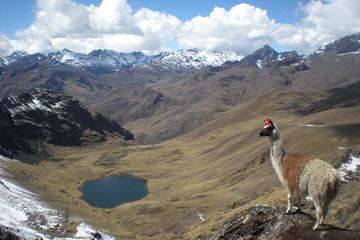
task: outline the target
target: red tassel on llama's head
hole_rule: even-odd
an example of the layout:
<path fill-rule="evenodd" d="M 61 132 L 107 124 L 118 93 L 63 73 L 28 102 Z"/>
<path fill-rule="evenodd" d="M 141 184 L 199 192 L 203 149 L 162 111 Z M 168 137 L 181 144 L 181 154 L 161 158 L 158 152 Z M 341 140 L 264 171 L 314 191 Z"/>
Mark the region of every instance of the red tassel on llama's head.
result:
<path fill-rule="evenodd" d="M 269 119 L 265 119 L 264 121 L 263 119 L 264 125 L 265 127 L 269 127 L 273 126 L 273 124 L 271 120 Z"/>
<path fill-rule="evenodd" d="M 264 121 L 263 119 L 264 125 L 264 126 L 259 132 L 259 136 L 261 137 L 266 136 L 271 137 L 273 133 L 273 131 L 275 128 L 274 124 L 273 123 L 270 119 L 265 119 Z"/>

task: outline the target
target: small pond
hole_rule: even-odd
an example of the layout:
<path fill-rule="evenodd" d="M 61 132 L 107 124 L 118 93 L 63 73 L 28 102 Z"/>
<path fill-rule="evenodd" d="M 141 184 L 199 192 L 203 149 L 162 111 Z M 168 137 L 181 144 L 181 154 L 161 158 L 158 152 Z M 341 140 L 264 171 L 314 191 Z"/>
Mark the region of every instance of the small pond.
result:
<path fill-rule="evenodd" d="M 100 179 L 88 181 L 83 184 L 79 189 L 83 194 L 81 198 L 85 201 L 90 205 L 94 207 L 103 208 L 112 208 L 120 205 L 124 203 L 136 201 L 146 197 L 148 193 L 146 180 L 130 175 L 119 175 L 115 176 L 106 176 Z"/>

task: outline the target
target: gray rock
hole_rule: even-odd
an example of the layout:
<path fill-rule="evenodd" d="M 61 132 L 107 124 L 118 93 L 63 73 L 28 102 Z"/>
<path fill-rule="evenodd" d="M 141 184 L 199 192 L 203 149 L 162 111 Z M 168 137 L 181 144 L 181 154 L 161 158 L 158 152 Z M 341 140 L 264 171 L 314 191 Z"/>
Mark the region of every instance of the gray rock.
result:
<path fill-rule="evenodd" d="M 309 240 L 321 239 L 328 240 L 338 240 L 342 239 L 353 240 L 360 239 L 360 233 L 358 232 L 342 229 L 329 225 L 323 225 L 319 231 L 313 231 L 312 226 L 314 223 L 314 219 L 310 216 L 304 213 L 289 214 L 291 215 L 284 214 L 278 210 L 268 206 L 255 206 L 239 213 L 227 220 L 224 224 L 218 231 L 214 240 L 285 240 L 300 240 L 304 239 Z"/>

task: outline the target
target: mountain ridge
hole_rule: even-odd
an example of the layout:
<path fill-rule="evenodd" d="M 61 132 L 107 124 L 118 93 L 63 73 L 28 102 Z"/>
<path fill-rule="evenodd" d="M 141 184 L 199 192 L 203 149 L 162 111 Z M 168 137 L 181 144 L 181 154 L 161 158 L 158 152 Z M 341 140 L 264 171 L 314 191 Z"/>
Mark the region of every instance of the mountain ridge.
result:
<path fill-rule="evenodd" d="M 146 55 L 140 51 L 136 51 L 127 53 L 114 51 L 109 49 L 100 49 L 94 50 L 87 54 L 76 52 L 65 48 L 60 51 L 54 51 L 39 53 L 29 54 L 25 52 L 17 51 L 8 56 L 0 58 L 0 66 L 5 66 L 14 62 L 23 57 L 38 55 L 53 61 L 56 63 L 65 64 L 81 67 L 101 67 L 116 70 L 138 66 L 143 67 L 161 67 L 167 69 L 193 68 L 198 69 L 207 66 L 219 66 L 228 61 L 231 62 L 242 60 L 243 56 L 230 49 L 218 50 L 208 50 L 194 49 L 180 50 L 175 52 L 167 50 L 155 55 Z"/>
<path fill-rule="evenodd" d="M 358 66 L 360 54 L 335 54 L 331 51 L 307 56 L 301 55 L 294 51 L 280 53 L 266 45 L 239 61 L 224 63 L 220 66 L 209 66 L 198 68 L 165 68 L 160 64 L 128 67 L 115 70 L 97 66 L 89 68 L 55 62 L 53 59 L 40 54 L 28 55 L 0 69 L 0 97 L 15 95 L 21 90 L 28 90 L 34 87 L 48 88 L 58 92 L 65 92 L 79 99 L 90 109 L 95 112 L 100 112 L 113 118 L 122 124 L 126 124 L 142 143 L 155 143 L 174 138 L 190 131 L 212 118 L 217 113 L 226 111 L 234 106 L 259 95 L 273 88 L 279 88 L 299 92 L 319 92 L 346 87 L 359 81 L 359 71 Z M 334 49 L 343 49 L 347 45 L 352 46 L 355 39 L 360 40 L 359 35 L 349 36 L 339 39 L 340 44 L 334 43 Z M 107 58 L 112 55 L 113 51 L 99 50 L 94 50 L 91 55 Z M 137 58 L 145 57 L 140 52 L 136 52 L 131 55 L 127 55 L 130 62 Z M 173 58 L 172 53 L 163 53 L 161 59 Z M 189 52 L 196 55 L 200 50 L 194 49 Z M 353 47 L 345 49 L 353 50 Z"/>
<path fill-rule="evenodd" d="M 60 146 L 80 146 L 92 143 L 105 141 L 107 137 L 113 137 L 125 140 L 134 140 L 133 135 L 114 121 L 98 113 L 93 115 L 87 109 L 83 104 L 74 98 L 66 94 L 53 92 L 53 91 L 38 88 L 27 92 L 22 92 L 18 96 L 6 97 L 0 101 L 0 114 L 1 118 L 0 125 L 0 155 L 11 156 L 19 152 L 32 153 L 37 153 L 42 141 L 44 142 Z"/>

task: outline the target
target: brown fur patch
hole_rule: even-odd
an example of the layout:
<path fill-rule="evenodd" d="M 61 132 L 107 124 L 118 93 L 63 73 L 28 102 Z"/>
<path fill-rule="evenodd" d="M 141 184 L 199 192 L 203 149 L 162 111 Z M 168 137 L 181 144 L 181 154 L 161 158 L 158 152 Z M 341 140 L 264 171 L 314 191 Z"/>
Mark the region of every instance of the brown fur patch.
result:
<path fill-rule="evenodd" d="M 294 193 L 298 192 L 299 188 L 299 182 L 300 176 L 305 166 L 305 165 L 312 159 L 302 154 L 298 154 L 294 153 L 296 154 L 286 154 L 285 158 L 283 159 L 281 164 L 282 166 L 283 175 L 284 179 L 288 181 L 288 187 L 290 192 Z"/>

